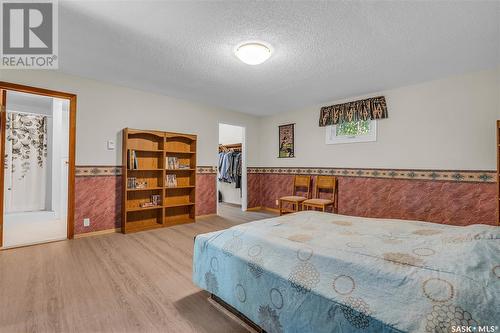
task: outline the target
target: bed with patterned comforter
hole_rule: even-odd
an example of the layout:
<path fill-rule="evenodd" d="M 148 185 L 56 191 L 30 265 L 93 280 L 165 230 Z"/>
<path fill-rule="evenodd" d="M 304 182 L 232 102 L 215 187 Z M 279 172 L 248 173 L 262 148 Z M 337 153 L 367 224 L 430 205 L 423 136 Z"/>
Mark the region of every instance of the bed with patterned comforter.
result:
<path fill-rule="evenodd" d="M 461 227 L 414 221 L 364 218 L 309 211 L 238 225 L 225 230 L 199 235 L 194 239 L 193 280 L 200 287 L 219 297 L 268 332 L 447 332 L 451 332 L 454 326 L 476 327 L 481 326 L 500 326 L 500 227 L 477 225 Z"/>

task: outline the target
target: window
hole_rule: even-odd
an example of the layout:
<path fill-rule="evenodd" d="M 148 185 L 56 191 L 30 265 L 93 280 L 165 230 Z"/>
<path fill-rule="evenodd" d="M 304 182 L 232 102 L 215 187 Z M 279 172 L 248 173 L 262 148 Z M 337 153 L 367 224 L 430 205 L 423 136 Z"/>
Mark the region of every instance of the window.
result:
<path fill-rule="evenodd" d="M 340 144 L 345 143 L 368 142 L 376 141 L 376 120 L 360 120 L 352 122 L 346 122 L 336 125 L 326 126 L 326 144 Z"/>

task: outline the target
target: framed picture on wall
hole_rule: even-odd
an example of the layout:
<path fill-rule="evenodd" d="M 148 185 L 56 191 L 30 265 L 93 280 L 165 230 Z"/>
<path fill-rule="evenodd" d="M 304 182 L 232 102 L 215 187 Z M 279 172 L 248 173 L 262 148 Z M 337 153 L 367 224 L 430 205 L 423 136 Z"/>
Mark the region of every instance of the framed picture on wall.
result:
<path fill-rule="evenodd" d="M 283 125 L 279 126 L 279 158 L 291 158 L 295 157 L 294 154 L 294 124 Z"/>

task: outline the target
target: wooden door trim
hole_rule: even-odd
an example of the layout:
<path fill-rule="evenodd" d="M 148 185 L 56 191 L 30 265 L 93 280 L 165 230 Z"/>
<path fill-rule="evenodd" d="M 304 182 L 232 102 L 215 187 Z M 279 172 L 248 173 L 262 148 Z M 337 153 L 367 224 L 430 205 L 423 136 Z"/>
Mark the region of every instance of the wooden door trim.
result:
<path fill-rule="evenodd" d="M 7 91 L 13 91 L 33 94 L 69 100 L 69 148 L 68 171 L 68 196 L 67 219 L 67 239 L 73 239 L 74 235 L 74 221 L 75 199 L 75 174 L 76 152 L 76 123 L 77 95 L 75 94 L 29 86 L 0 81 L 0 91 L 1 105 L 5 105 Z M 4 163 L 0 161 L 0 248 L 3 244 L 4 190 Z M 0 149 L 0 157 L 4 156 L 5 142 L 5 132 L 3 129 L 5 125 L 5 112 L 2 112 L 0 135 L 1 146 Z"/>
<path fill-rule="evenodd" d="M 76 98 L 76 94 L 69 93 L 52 90 L 41 88 L 23 85 L 1 81 L 0 82 L 0 89 L 10 90 L 14 91 L 34 94 L 64 99 L 69 99 Z"/>

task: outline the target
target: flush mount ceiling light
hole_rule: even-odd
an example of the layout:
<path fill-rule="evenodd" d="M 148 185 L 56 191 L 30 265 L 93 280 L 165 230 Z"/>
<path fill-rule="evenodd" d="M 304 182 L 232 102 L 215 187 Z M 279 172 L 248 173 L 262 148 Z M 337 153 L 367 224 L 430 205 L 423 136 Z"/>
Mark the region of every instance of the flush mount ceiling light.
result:
<path fill-rule="evenodd" d="M 272 55 L 271 47 L 261 42 L 246 42 L 236 47 L 234 52 L 237 57 L 243 62 L 250 65 L 257 65 L 262 63 L 266 61 Z"/>

